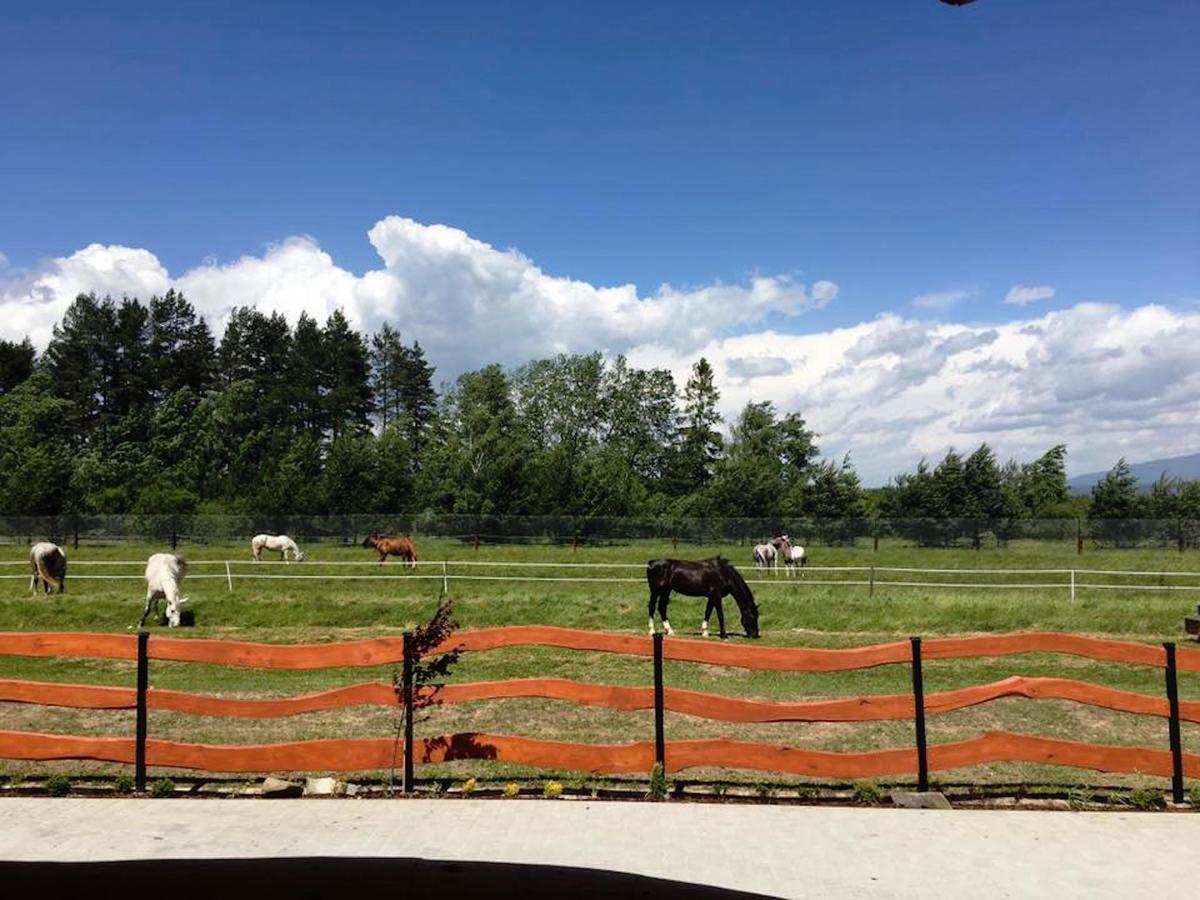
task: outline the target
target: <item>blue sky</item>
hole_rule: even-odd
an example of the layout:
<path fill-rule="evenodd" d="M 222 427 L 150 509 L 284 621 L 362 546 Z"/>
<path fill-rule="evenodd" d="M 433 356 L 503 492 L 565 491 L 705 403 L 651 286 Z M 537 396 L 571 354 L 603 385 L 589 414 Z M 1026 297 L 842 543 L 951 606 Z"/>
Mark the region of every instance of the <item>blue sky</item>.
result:
<path fill-rule="evenodd" d="M 546 275 L 601 288 L 632 284 L 643 301 L 665 284 L 684 295 L 683 314 L 707 315 L 709 307 L 685 299 L 715 284 L 746 285 L 755 276 L 837 284 L 836 300 L 780 302 L 703 332 L 708 343 L 766 332 L 818 336 L 890 316 L 922 322 L 927 338 L 939 327 L 985 328 L 1101 302 L 1128 316 L 1150 303 L 1187 317 L 1200 299 L 1200 65 L 1200 7 L 1193 2 L 1105 3 L 1083 0 L 983 0 L 959 9 L 931 0 L 823 3 L 163 4 L 6 4 L 0 35 L 0 254 L 0 291 L 10 305 L 90 282 L 55 275 L 74 254 L 91 245 L 145 250 L 173 280 L 207 264 L 230 265 L 306 234 L 347 278 L 380 269 L 380 251 L 366 232 L 393 214 L 426 226 L 447 225 L 500 252 L 512 247 Z M 1177 440 L 1126 434 L 1133 457 L 1176 449 Z M 780 407 L 818 402 L 820 385 L 806 384 L 779 398 Z M 643 358 L 686 368 L 684 358 L 711 344 L 696 344 Z M 936 439 L 907 434 L 909 456 L 933 451 Z M 1002 301 L 1020 286 L 1044 290 L 1024 306 Z M 639 344 L 629 336 L 601 348 L 633 351 Z M 445 351 L 444 371 L 473 363 Z M 958 430 L 945 443 L 972 441 L 982 432 Z M 558 334 L 547 348 L 583 349 Z M 406 266 L 411 247 L 385 268 Z"/>

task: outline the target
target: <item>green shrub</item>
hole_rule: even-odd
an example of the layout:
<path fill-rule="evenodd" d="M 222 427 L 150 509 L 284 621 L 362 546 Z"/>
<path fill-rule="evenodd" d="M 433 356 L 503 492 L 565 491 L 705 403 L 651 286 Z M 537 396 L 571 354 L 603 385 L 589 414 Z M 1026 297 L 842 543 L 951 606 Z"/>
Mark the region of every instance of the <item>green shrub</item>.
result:
<path fill-rule="evenodd" d="M 1187 795 L 1188 802 L 1194 805 L 1200 805 L 1200 782 L 1191 784 L 1188 790 Z"/>
<path fill-rule="evenodd" d="M 775 794 L 775 787 L 767 782 L 759 782 L 754 785 L 754 790 L 760 798 L 768 799 Z"/>
<path fill-rule="evenodd" d="M 562 784 L 556 781 L 548 781 L 544 787 L 543 793 L 545 797 L 552 799 L 558 798 L 562 794 L 563 790 Z"/>
<path fill-rule="evenodd" d="M 175 791 L 175 783 L 170 778 L 160 778 L 153 783 L 150 788 L 150 795 L 157 798 L 172 797 Z"/>
<path fill-rule="evenodd" d="M 886 795 L 883 789 L 873 781 L 859 781 L 854 783 L 852 794 L 852 801 L 858 805 L 877 805 L 884 802 Z"/>
<path fill-rule="evenodd" d="M 503 791 L 503 796 L 510 799 L 515 798 L 520 794 L 520 788 L 518 784 L 514 782 L 509 782 L 505 787 Z"/>
<path fill-rule="evenodd" d="M 461 791 L 464 796 L 469 796 L 473 794 L 477 787 L 477 780 L 473 776 L 465 781 L 462 786 Z"/>
<path fill-rule="evenodd" d="M 132 793 L 135 787 L 135 781 L 131 776 L 125 775 L 120 775 L 115 778 L 113 783 L 114 791 L 119 794 L 128 794 Z"/>
<path fill-rule="evenodd" d="M 64 796 L 70 792 L 72 786 L 70 780 L 64 775 L 56 774 L 49 777 L 46 781 L 44 785 L 46 792 L 53 796 Z"/>
<path fill-rule="evenodd" d="M 646 798 L 652 801 L 662 801 L 666 799 L 669 791 L 669 786 L 663 768 L 661 764 L 656 763 L 652 769 L 650 775 L 649 784 Z"/>

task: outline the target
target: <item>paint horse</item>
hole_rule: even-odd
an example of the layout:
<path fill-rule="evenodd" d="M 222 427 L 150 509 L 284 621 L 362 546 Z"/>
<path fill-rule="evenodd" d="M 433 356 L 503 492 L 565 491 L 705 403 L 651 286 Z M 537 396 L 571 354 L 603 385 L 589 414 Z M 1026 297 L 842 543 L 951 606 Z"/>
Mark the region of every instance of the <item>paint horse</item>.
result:
<path fill-rule="evenodd" d="M 261 554 L 264 549 L 279 552 L 281 556 L 281 560 L 287 562 L 289 554 L 298 562 L 304 560 L 304 555 L 293 539 L 286 535 L 278 535 L 258 534 L 251 540 L 252 556 L 255 562 L 261 562 Z"/>
<path fill-rule="evenodd" d="M 364 549 L 374 548 L 379 554 L 381 566 L 390 554 L 408 562 L 410 566 L 415 568 L 417 564 L 417 557 L 414 546 L 410 538 L 405 535 L 389 536 L 381 536 L 377 533 L 373 533 L 364 540 L 362 545 Z"/>
<path fill-rule="evenodd" d="M 648 561 L 646 573 L 650 592 L 649 607 L 649 632 L 654 635 L 654 614 L 657 607 L 666 635 L 674 634 L 668 619 L 669 596 L 672 590 L 687 596 L 707 597 L 708 601 L 702 624 L 702 635 L 708 637 L 708 624 L 712 611 L 716 609 L 721 639 L 727 638 L 723 607 L 723 597 L 732 595 L 740 610 L 742 624 L 747 637 L 759 638 L 758 609 L 751 590 L 735 567 L 720 556 L 699 561 L 664 559 Z"/>
<path fill-rule="evenodd" d="M 51 542 L 40 542 L 33 545 L 30 551 L 31 577 L 30 590 L 36 594 L 40 584 L 47 595 L 54 588 L 60 593 L 64 593 L 67 562 L 65 553 L 61 547 Z"/>
<path fill-rule="evenodd" d="M 768 567 L 775 568 L 777 565 L 777 549 L 774 543 L 754 545 L 752 557 L 755 568 L 764 568 Z"/>
<path fill-rule="evenodd" d="M 785 534 L 780 536 L 779 552 L 785 562 L 785 572 L 789 575 L 798 570 L 801 577 L 805 574 L 804 570 L 807 564 L 807 555 L 804 547 L 791 544 L 789 536 Z"/>

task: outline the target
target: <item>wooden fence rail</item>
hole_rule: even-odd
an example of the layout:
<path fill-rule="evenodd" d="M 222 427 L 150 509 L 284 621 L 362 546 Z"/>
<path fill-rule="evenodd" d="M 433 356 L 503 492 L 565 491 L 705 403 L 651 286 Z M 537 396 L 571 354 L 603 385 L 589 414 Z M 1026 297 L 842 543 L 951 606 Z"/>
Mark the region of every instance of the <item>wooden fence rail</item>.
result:
<path fill-rule="evenodd" d="M 914 715 L 914 698 L 908 694 L 855 696 L 837 699 L 784 702 L 743 699 L 684 689 L 664 688 L 665 710 L 713 720 L 743 723 L 816 722 L 857 722 L 908 719 Z M 147 708 L 196 715 L 260 719 L 275 718 L 362 705 L 396 707 L 397 695 L 393 684 L 383 682 L 365 682 L 300 696 L 268 699 L 229 698 L 156 688 L 147 690 Z M 926 714 L 946 713 L 1005 697 L 1065 700 L 1121 712 L 1168 718 L 1169 699 L 1116 689 L 1079 680 L 1050 677 L 1013 676 L 987 684 L 925 694 Z M 655 705 L 654 688 L 585 683 L 560 678 L 538 677 L 445 685 L 436 697 L 444 704 L 519 698 L 552 699 L 625 711 L 652 709 Z M 136 688 L 0 679 L 0 701 L 86 709 L 135 709 Z M 1179 701 L 1179 719 L 1200 724 L 1200 701 Z"/>
<path fill-rule="evenodd" d="M 434 653 L 457 647 L 467 652 L 534 645 L 652 657 L 656 687 L 631 687 L 583 683 L 559 678 L 531 678 L 444 685 L 437 699 L 446 704 L 533 696 L 622 710 L 654 709 L 656 725 L 655 741 L 615 745 L 564 743 L 506 735 L 462 734 L 415 740 L 407 728 L 402 751 L 394 739 L 307 741 L 266 745 L 216 746 L 157 740 L 145 735 L 147 709 L 211 716 L 270 718 L 359 705 L 396 706 L 399 699 L 420 696 L 411 686 L 413 661 L 402 637 L 316 645 L 286 645 L 134 635 L 0 632 L 0 655 L 59 656 L 137 660 L 138 688 L 0 680 L 0 701 L 95 709 L 137 709 L 139 728 L 135 739 L 0 732 L 0 758 L 40 760 L 76 758 L 135 764 L 139 786 L 144 784 L 147 765 L 218 771 L 349 771 L 389 768 L 404 759 L 406 789 L 411 787 L 412 764 L 461 759 L 492 759 L 541 767 L 609 773 L 644 772 L 657 760 L 671 773 L 694 767 L 727 767 L 831 777 L 917 774 L 923 790 L 929 771 L 1007 760 L 1075 766 L 1113 772 L 1171 776 L 1173 795 L 1182 800 L 1183 776 L 1200 777 L 1200 756 L 1182 753 L 1178 736 L 1180 720 L 1200 723 L 1200 701 L 1179 701 L 1175 682 L 1177 670 L 1200 671 L 1200 652 L 1055 633 L 1036 633 L 904 641 L 847 649 L 774 648 L 646 638 L 541 626 L 517 626 L 459 633 Z M 928 747 L 924 739 L 924 717 L 1011 696 L 1063 699 L 1123 712 L 1168 718 L 1170 750 L 1090 744 L 1004 732 Z M 907 662 L 913 669 L 913 695 L 878 695 L 797 702 L 748 700 L 662 686 L 663 659 L 776 671 L 838 671 Z M 292 670 L 404 664 L 405 685 L 365 682 L 298 697 L 235 699 L 148 687 L 147 671 L 151 659 Z M 917 746 L 860 753 L 838 753 L 726 740 L 665 741 L 663 710 L 733 722 L 863 721 L 914 719 Z M 1022 653 L 1065 653 L 1094 659 L 1164 668 L 1167 694 L 1155 697 L 1070 679 L 1015 676 L 987 684 L 924 695 L 920 661 Z"/>
<path fill-rule="evenodd" d="M 400 636 L 327 644 L 291 645 L 155 636 L 150 653 L 150 659 L 258 668 L 298 670 L 393 665 L 403 662 L 403 641 Z M 845 649 L 790 648 L 734 645 L 701 640 L 673 639 L 664 643 L 665 660 L 775 671 L 842 671 L 911 662 L 910 643 L 903 641 Z M 1029 632 L 1016 634 L 924 639 L 922 652 L 925 659 L 943 659 L 1035 653 L 1059 653 L 1107 661 L 1166 668 L 1164 649 L 1144 644 L 1051 632 Z M 652 644 L 643 637 L 547 626 L 512 626 L 459 632 L 435 653 L 458 647 L 467 653 L 517 646 L 543 646 L 646 657 L 653 656 Z M 137 659 L 137 635 L 54 632 L 0 632 L 0 655 L 52 656 L 125 659 Z M 1200 671 L 1200 650 L 1182 650 L 1176 654 L 1179 671 Z"/>

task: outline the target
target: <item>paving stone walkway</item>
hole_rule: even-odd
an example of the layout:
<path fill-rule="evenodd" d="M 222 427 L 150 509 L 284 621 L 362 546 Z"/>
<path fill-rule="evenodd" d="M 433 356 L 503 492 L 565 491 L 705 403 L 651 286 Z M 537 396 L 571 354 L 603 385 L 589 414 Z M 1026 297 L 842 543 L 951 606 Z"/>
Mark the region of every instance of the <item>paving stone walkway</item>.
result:
<path fill-rule="evenodd" d="M 603 869 L 784 897 L 827 898 L 954 898 L 1115 897 L 1195 898 L 1195 853 L 1200 844 L 1200 814 L 868 809 L 712 804 L 520 800 L 193 800 L 0 798 L 0 861 L 70 861 L 343 856 L 495 861 Z"/>

